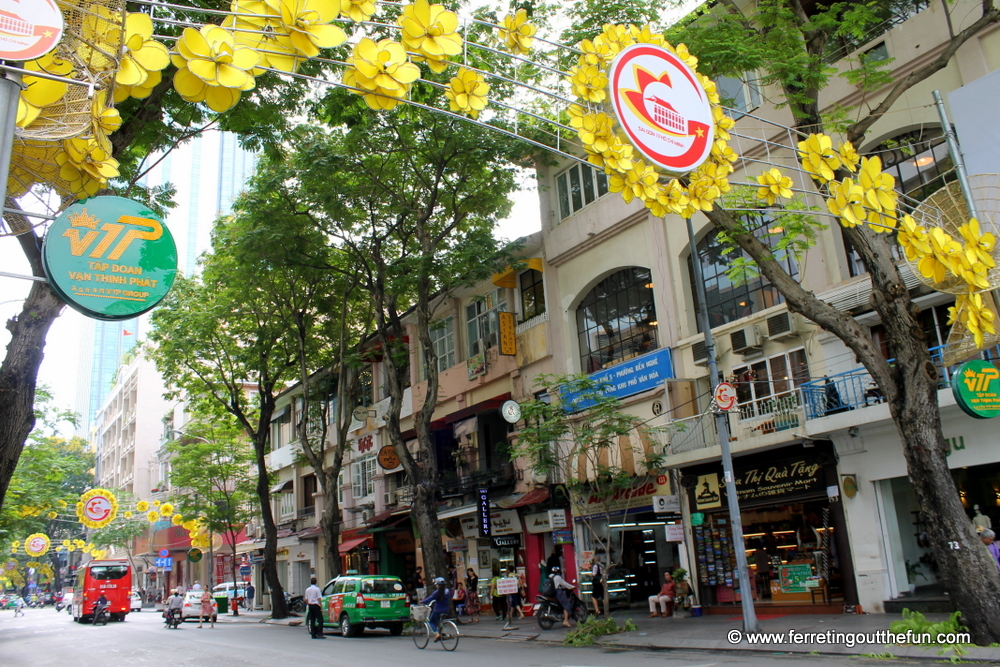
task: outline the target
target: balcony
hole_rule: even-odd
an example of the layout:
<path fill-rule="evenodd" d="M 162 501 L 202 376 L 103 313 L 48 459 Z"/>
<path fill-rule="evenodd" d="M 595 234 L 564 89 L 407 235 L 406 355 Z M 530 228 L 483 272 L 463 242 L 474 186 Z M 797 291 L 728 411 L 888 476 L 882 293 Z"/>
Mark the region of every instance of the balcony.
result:
<path fill-rule="evenodd" d="M 445 472 L 441 474 L 438 486 L 442 495 L 449 496 L 461 495 L 467 493 L 473 493 L 479 488 L 499 486 L 508 484 L 516 479 L 517 472 L 512 462 L 498 464 L 493 467 L 478 470 L 463 474 L 455 472 Z"/>

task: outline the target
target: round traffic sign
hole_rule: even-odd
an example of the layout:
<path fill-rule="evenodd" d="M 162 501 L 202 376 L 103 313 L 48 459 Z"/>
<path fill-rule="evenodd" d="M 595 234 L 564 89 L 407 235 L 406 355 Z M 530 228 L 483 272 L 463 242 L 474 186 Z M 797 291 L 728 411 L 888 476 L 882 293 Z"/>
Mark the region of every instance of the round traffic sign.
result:
<path fill-rule="evenodd" d="M 169 556 L 170 553 L 168 549 L 162 549 L 160 550 L 159 551 L 159 556 L 162 558 L 170 557 Z"/>
<path fill-rule="evenodd" d="M 737 399 L 736 389 L 733 385 L 727 382 L 721 382 L 716 386 L 713 397 L 716 404 L 721 411 L 731 411 L 736 407 Z"/>
<path fill-rule="evenodd" d="M 251 566 L 249 565 L 242 565 L 240 568 L 240 572 L 241 576 L 248 576 L 252 573 Z"/>

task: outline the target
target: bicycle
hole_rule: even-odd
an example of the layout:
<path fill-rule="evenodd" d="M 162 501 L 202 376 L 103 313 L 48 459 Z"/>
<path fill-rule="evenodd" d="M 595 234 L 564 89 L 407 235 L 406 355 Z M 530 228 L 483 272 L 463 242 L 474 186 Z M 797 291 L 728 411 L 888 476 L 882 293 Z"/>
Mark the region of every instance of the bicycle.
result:
<path fill-rule="evenodd" d="M 424 605 L 413 605 L 411 609 L 411 616 L 414 622 L 412 636 L 415 646 L 419 649 L 424 649 L 428 644 L 433 631 L 428 620 L 432 608 Z M 440 638 L 439 642 L 446 651 L 454 651 L 458 645 L 460 634 L 458 628 L 453 619 L 443 619 L 439 621 L 439 632 Z"/>

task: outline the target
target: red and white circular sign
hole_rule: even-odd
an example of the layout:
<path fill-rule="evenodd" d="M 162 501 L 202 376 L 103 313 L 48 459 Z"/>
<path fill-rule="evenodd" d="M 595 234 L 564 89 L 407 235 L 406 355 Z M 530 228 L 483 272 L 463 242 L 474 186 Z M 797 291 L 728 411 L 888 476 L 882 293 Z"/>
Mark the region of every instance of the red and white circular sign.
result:
<path fill-rule="evenodd" d="M 662 47 L 639 43 L 622 50 L 610 65 L 609 80 L 611 99 L 617 119 L 631 142 L 644 156 L 668 172 L 680 175 L 688 173 L 704 162 L 710 154 L 714 136 L 714 119 L 708 96 L 697 76 L 677 55 Z"/>
<path fill-rule="evenodd" d="M 720 382 L 716 387 L 714 393 L 714 400 L 719 409 L 726 411 L 731 411 L 736 407 L 737 401 L 737 395 L 735 387 L 731 384 L 726 382 Z"/>
<path fill-rule="evenodd" d="M 27 546 L 27 550 L 31 552 L 36 553 L 43 550 L 47 545 L 46 540 L 41 537 L 33 537 L 29 542 Z"/>
<path fill-rule="evenodd" d="M 111 513 L 113 505 L 111 501 L 108 497 L 101 495 L 95 495 L 89 499 L 84 507 L 84 513 L 87 518 L 95 522 L 101 522 L 108 518 Z"/>
<path fill-rule="evenodd" d="M 0 59 L 14 61 L 30 60 L 43 56 L 55 47 L 62 35 L 64 27 L 63 15 L 54 0 L 0 0 Z"/>

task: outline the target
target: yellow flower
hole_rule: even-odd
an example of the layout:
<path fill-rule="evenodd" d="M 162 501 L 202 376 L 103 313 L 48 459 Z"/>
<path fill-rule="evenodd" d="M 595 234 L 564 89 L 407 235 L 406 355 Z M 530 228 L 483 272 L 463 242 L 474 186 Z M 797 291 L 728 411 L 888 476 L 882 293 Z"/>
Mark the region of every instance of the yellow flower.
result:
<path fill-rule="evenodd" d="M 58 515 L 59 514 L 55 511 L 51 511 L 47 514 L 47 518 L 51 520 L 51 519 L 55 519 Z"/>
<path fill-rule="evenodd" d="M 917 266 L 919 272 L 925 277 L 937 283 L 944 282 L 949 272 L 955 274 L 955 261 L 959 259 L 963 252 L 961 247 L 946 231 L 939 227 L 935 227 L 929 230 L 928 238 L 931 244 L 932 252 L 919 260 Z"/>
<path fill-rule="evenodd" d="M 773 168 L 768 171 L 761 174 L 756 179 L 760 186 L 757 191 L 757 198 L 766 202 L 768 206 L 773 206 L 779 198 L 788 199 L 792 197 L 792 193 L 791 189 L 793 182 L 791 178 L 783 175 L 781 171 L 777 168 Z"/>
<path fill-rule="evenodd" d="M 713 186 L 718 189 L 720 193 L 725 193 L 731 190 L 727 175 L 733 171 L 732 167 L 728 162 L 720 164 L 712 161 L 707 161 L 698 168 L 695 178 L 700 179 L 706 179 L 711 181 Z"/>
<path fill-rule="evenodd" d="M 877 232 L 890 232 L 896 226 L 895 215 L 898 199 L 898 195 L 894 189 L 895 179 L 881 170 L 881 160 L 877 156 L 869 158 L 862 158 L 858 178 L 860 186 L 864 192 L 864 201 L 869 210 L 881 215 L 869 215 L 868 219 L 870 228 Z"/>
<path fill-rule="evenodd" d="M 161 503 L 161 501 L 159 500 L 155 500 L 154 499 L 153 504 L 156 507 L 160 507 Z"/>
<path fill-rule="evenodd" d="M 146 515 L 147 520 L 150 522 L 155 522 L 159 520 L 160 516 L 158 512 L 154 510 L 150 510 Z"/>
<path fill-rule="evenodd" d="M 171 516 L 174 512 L 174 506 L 170 503 L 164 503 L 159 507 L 159 511 L 162 516 L 167 517 Z"/>
<path fill-rule="evenodd" d="M 839 154 L 832 149 L 832 141 L 829 136 L 820 134 L 811 134 L 807 139 L 798 143 L 800 161 L 803 167 L 813 178 L 821 183 L 826 183 L 833 180 L 836 171 L 842 164 Z"/>
<path fill-rule="evenodd" d="M 682 43 L 677 45 L 674 49 L 675 53 L 690 67 L 693 69 L 697 69 L 698 58 L 692 55 L 689 51 L 686 45 Z"/>
<path fill-rule="evenodd" d="M 608 78 L 604 70 L 596 65 L 587 65 L 581 57 L 581 63 L 570 70 L 568 77 L 575 95 L 589 102 L 600 103 L 604 101 L 607 95 Z"/>
<path fill-rule="evenodd" d="M 136 507 L 137 511 L 141 512 L 145 512 L 149 509 L 149 505 L 148 501 L 142 500 L 137 502 Z"/>
<path fill-rule="evenodd" d="M 829 186 L 829 196 L 826 203 L 829 211 L 834 215 L 839 217 L 841 224 L 845 227 L 854 227 L 866 220 L 867 214 L 864 205 L 864 193 L 861 187 L 853 182 L 851 178 L 845 178 L 842 182 L 832 181 Z"/>
<path fill-rule="evenodd" d="M 499 36 L 510 52 L 519 55 L 527 54 L 532 48 L 537 27 L 527 22 L 528 17 L 526 9 L 520 9 L 514 14 L 508 14 L 503 21 L 503 27 L 499 29 Z"/>
<path fill-rule="evenodd" d="M 15 551 L 19 549 L 21 544 L 19 540 L 16 540 L 11 543 L 11 548 L 14 552 Z"/>
<path fill-rule="evenodd" d="M 339 27 L 330 23 L 338 17 L 341 8 L 340 3 L 329 0 L 269 0 L 268 5 L 276 7 L 280 15 L 280 30 L 288 34 L 291 45 L 300 53 L 308 58 L 317 56 L 321 48 L 331 48 L 344 43 L 347 39 L 347 34 Z"/>
<path fill-rule="evenodd" d="M 900 227 L 897 237 L 897 241 L 901 245 L 908 260 L 914 262 L 933 252 L 929 239 L 928 231 L 916 223 L 910 215 L 904 215 L 901 220 Z"/>
<path fill-rule="evenodd" d="M 121 126 L 122 120 L 118 111 L 107 105 L 107 90 L 98 90 L 94 96 L 91 109 L 93 118 L 91 126 L 91 130 L 95 137 L 107 151 L 111 152 L 110 140 L 106 137 Z"/>
<path fill-rule="evenodd" d="M 174 77 L 174 87 L 185 100 L 193 102 L 205 101 L 212 110 L 221 113 L 233 107 L 239 100 L 241 91 L 250 90 L 256 85 L 252 71 L 258 64 L 259 54 L 250 48 L 237 44 L 232 33 L 218 25 L 205 25 L 199 30 L 187 27 L 175 44 L 178 55 L 171 57 L 178 70 Z"/>
<path fill-rule="evenodd" d="M 689 198 L 687 192 L 677 179 L 673 179 L 665 185 L 658 183 L 655 199 L 645 201 L 646 205 L 656 217 L 664 217 L 669 214 L 681 214 L 689 205 Z"/>
<path fill-rule="evenodd" d="M 375 0 L 340 0 L 341 8 L 341 14 L 345 15 L 355 22 L 361 22 L 369 20 L 376 11 L 376 5 Z"/>
<path fill-rule="evenodd" d="M 655 169 L 641 161 L 636 161 L 631 169 L 623 173 L 612 173 L 609 178 L 609 190 L 613 192 L 621 192 L 625 202 L 630 203 L 635 197 L 644 202 L 651 199 L 656 200 L 658 175 Z"/>
<path fill-rule="evenodd" d="M 712 110 L 716 126 L 715 129 L 715 136 L 717 140 L 728 141 L 731 137 L 728 130 L 735 126 L 735 121 L 725 114 L 721 106 L 712 106 Z"/>
<path fill-rule="evenodd" d="M 996 247 L 996 236 L 988 232 L 984 234 L 981 233 L 978 219 L 972 217 L 968 223 L 959 227 L 958 231 L 965 241 L 964 251 L 967 261 L 974 266 L 978 264 L 991 268 L 996 266 L 993 254 Z"/>
<path fill-rule="evenodd" d="M 408 92 L 411 84 L 419 78 L 420 72 L 418 67 L 407 60 L 406 53 L 402 45 L 389 39 L 384 39 L 377 43 L 369 38 L 362 38 L 354 48 L 352 56 L 348 60 L 349 67 L 345 70 L 344 79 L 345 85 L 362 89 L 365 101 L 373 109 L 393 109 Z"/>
<path fill-rule="evenodd" d="M 613 145 L 616 138 L 614 131 L 614 122 L 608 114 L 600 113 L 587 113 L 574 119 L 579 137 L 584 147 L 597 153 L 602 153 L 607 150 Z"/>
<path fill-rule="evenodd" d="M 56 502 L 56 506 L 61 509 L 63 509 L 67 508 L 67 505 L 66 501 L 62 500 L 57 500 Z"/>
<path fill-rule="evenodd" d="M 612 58 L 622 50 L 635 43 L 635 38 L 631 32 L 632 26 L 622 25 L 605 24 L 603 27 L 603 32 L 595 38 L 595 42 L 599 41 L 608 45 L 612 54 Z"/>
<path fill-rule="evenodd" d="M 116 104 L 122 102 L 130 97 L 138 99 L 144 99 L 150 96 L 157 85 L 161 84 L 162 78 L 162 74 L 158 71 L 149 71 L 145 81 L 142 85 L 131 86 L 117 85 L 114 88 L 114 100 Z"/>
<path fill-rule="evenodd" d="M 171 519 L 172 525 L 178 526 L 183 525 L 184 521 L 183 516 L 179 514 L 174 514 Z"/>
<path fill-rule="evenodd" d="M 115 10 L 93 3 L 88 6 L 83 18 L 80 29 L 83 40 L 75 40 L 77 53 L 91 71 L 103 71 L 117 68 L 118 64 L 112 56 L 119 53 L 125 36 L 121 10 Z"/>
<path fill-rule="evenodd" d="M 24 88 L 21 92 L 19 102 L 16 122 L 18 127 L 26 127 L 36 120 L 40 114 L 42 108 L 56 103 L 67 93 L 69 84 L 27 75 L 23 79 Z M 25 69 L 66 77 L 72 76 L 73 66 L 70 62 L 56 57 L 52 52 L 42 57 L 25 63 Z"/>
<path fill-rule="evenodd" d="M 463 113 L 475 119 L 487 104 L 487 97 L 490 87 L 485 81 L 480 73 L 463 67 L 459 69 L 458 74 L 450 80 L 449 86 L 445 91 L 451 111 Z"/>
<path fill-rule="evenodd" d="M 133 516 L 133 512 L 131 511 L 128 511 L 124 512 L 124 517 L 127 519 L 131 519 Z"/>
<path fill-rule="evenodd" d="M 698 77 L 702 85 L 706 92 L 710 104 L 715 105 L 719 105 L 721 100 L 718 91 L 716 83 L 706 75 L 698 73 Z"/>
<path fill-rule="evenodd" d="M 964 323 L 969 332 L 973 334 L 976 347 L 980 348 L 984 346 L 985 333 L 996 334 L 995 325 L 996 314 L 988 303 L 984 301 L 981 294 L 975 294 L 961 294 L 956 297 L 955 305 L 949 308 L 949 324 L 959 321 Z"/>
<path fill-rule="evenodd" d="M 432 5 L 426 0 L 415 0 L 412 3 L 404 6 L 398 23 L 402 29 L 402 43 L 406 48 L 419 54 L 439 61 L 462 53 L 463 39 L 457 32 L 458 26 L 458 16 L 439 4 Z"/>
<path fill-rule="evenodd" d="M 660 45 L 661 46 L 665 45 L 666 41 L 662 34 L 654 32 L 647 23 L 640 28 L 633 26 L 629 26 L 629 31 L 636 43 Z"/>
<path fill-rule="evenodd" d="M 853 146 L 851 142 L 847 141 L 840 146 L 839 152 L 839 156 L 843 167 L 852 173 L 856 171 L 861 158 Z"/>
<path fill-rule="evenodd" d="M 688 188 L 689 200 L 689 206 L 694 209 L 699 210 L 708 211 L 712 210 L 714 201 L 721 196 L 722 192 L 715 179 L 699 171 L 694 174 Z"/>
<path fill-rule="evenodd" d="M 74 541 L 74 545 L 78 548 L 83 548 L 86 544 L 83 540 L 77 539 L 75 540 Z"/>
<path fill-rule="evenodd" d="M 161 71 L 170 64 L 170 56 L 167 47 L 152 38 L 153 26 L 151 17 L 144 13 L 129 13 L 126 18 L 125 25 L 124 50 L 115 77 L 116 85 L 131 87 L 144 87 L 151 73 Z"/>
<path fill-rule="evenodd" d="M 594 41 L 588 40 L 581 41 L 577 46 L 583 53 L 581 59 L 586 61 L 588 65 L 593 65 L 605 68 L 609 65 L 616 55 L 611 46 L 602 40 L 596 38 Z"/>

